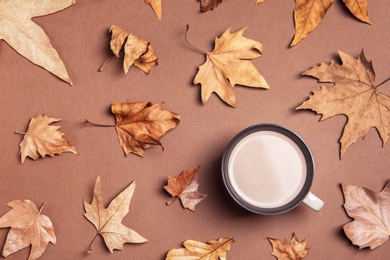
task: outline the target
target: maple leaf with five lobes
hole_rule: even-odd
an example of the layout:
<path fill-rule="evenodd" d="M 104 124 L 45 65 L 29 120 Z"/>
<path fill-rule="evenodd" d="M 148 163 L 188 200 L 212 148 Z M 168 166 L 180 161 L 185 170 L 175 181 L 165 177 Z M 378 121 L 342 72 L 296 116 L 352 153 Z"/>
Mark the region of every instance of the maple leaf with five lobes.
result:
<path fill-rule="evenodd" d="M 390 182 L 387 183 L 381 192 L 375 192 L 367 188 L 349 185 L 342 183 L 342 189 L 345 200 L 344 207 L 348 215 L 355 220 L 343 226 L 346 236 L 351 240 L 353 244 L 359 246 L 360 250 L 362 248 L 369 247 L 373 249 L 380 246 L 389 239 L 390 233 Z"/>
<path fill-rule="evenodd" d="M 388 140 L 390 135 L 390 97 L 377 89 L 389 79 L 375 86 L 375 73 L 371 61 L 369 62 L 362 51 L 357 59 L 340 51 L 339 54 L 342 62 L 341 66 L 333 61 L 329 64 L 323 63 L 303 73 L 303 75 L 311 76 L 317 78 L 321 82 L 334 83 L 334 86 L 322 86 L 320 90 L 314 91 L 312 96 L 295 109 L 310 109 L 322 115 L 321 121 L 336 115 L 346 115 L 348 118 L 340 141 L 341 145 L 340 152 L 341 159 L 348 147 L 352 144 L 359 138 L 364 138 L 372 126 L 375 127 L 379 133 L 384 146 Z"/>
<path fill-rule="evenodd" d="M 294 10 L 294 14 L 295 28 L 296 32 L 293 40 L 291 46 L 295 45 L 302 40 L 311 32 L 317 27 L 324 17 L 326 13 L 335 0 L 296 0 L 296 5 Z M 368 7 L 367 0 L 342 0 L 346 6 L 354 16 L 363 22 L 370 24 L 368 13 Z"/>
<path fill-rule="evenodd" d="M 134 181 L 114 199 L 111 202 L 107 208 L 105 208 L 103 198 L 101 192 L 101 186 L 100 177 L 98 177 L 96 181 L 93 193 L 93 198 L 91 204 L 84 201 L 84 206 L 86 213 L 83 215 L 95 226 L 97 233 L 90 245 L 89 253 L 92 253 L 92 245 L 97 235 L 101 235 L 103 238 L 106 245 L 112 254 L 114 249 L 123 250 L 123 243 L 144 243 L 149 241 L 133 230 L 127 227 L 121 223 L 123 218 L 127 215 L 132 197 L 136 186 Z"/>
<path fill-rule="evenodd" d="M 197 175 L 201 166 L 199 165 L 191 169 L 185 171 L 177 177 L 168 176 L 168 185 L 164 186 L 165 190 L 169 193 L 175 198 L 171 201 L 167 203 L 167 206 L 171 204 L 179 198 L 181 199 L 183 207 L 195 212 L 195 206 L 205 199 L 209 195 L 198 192 L 198 187 L 199 185 L 197 181 Z"/>
<path fill-rule="evenodd" d="M 52 46 L 48 37 L 41 27 L 34 23 L 30 18 L 51 14 L 62 10 L 74 4 L 76 0 L 14 0 L 10 1 L 6 0 L 0 0 L 0 38 L 7 42 L 13 49 L 33 63 L 42 67 L 71 85 L 73 85 L 68 75 L 64 64 L 60 58 L 57 52 Z"/>
<path fill-rule="evenodd" d="M 291 239 L 289 243 L 286 239 L 282 240 L 272 238 L 268 238 L 268 239 L 272 246 L 273 251 L 270 253 L 274 256 L 281 260 L 283 259 L 296 260 L 300 260 L 306 257 L 307 256 L 310 249 L 306 247 L 307 242 L 304 240 L 300 243 L 295 233 L 294 232 Z"/>
<path fill-rule="evenodd" d="M 243 33 L 247 27 L 230 34 L 230 28 L 225 31 L 221 37 L 215 39 L 215 46 L 213 51 L 205 53 L 197 49 L 187 42 L 193 48 L 206 55 L 206 62 L 202 65 L 198 67 L 198 72 L 194 79 L 193 84 L 201 84 L 201 95 L 202 103 L 205 104 L 214 91 L 221 99 L 232 107 L 236 107 L 236 101 L 234 91 L 235 84 L 256 88 L 263 88 L 268 89 L 269 87 L 266 81 L 253 64 L 249 60 L 254 59 L 262 55 L 262 43 L 243 37 Z"/>
<path fill-rule="evenodd" d="M 4 246 L 2 255 L 5 257 L 31 245 L 31 251 L 28 260 L 34 260 L 39 258 L 45 251 L 49 243 L 56 244 L 56 238 L 51 220 L 46 216 L 41 214 L 44 204 L 42 206 L 39 211 L 34 203 L 29 200 L 15 200 L 8 203 L 7 206 L 11 207 L 12 209 L 0 218 L 0 228 L 10 227 L 10 229 Z"/>

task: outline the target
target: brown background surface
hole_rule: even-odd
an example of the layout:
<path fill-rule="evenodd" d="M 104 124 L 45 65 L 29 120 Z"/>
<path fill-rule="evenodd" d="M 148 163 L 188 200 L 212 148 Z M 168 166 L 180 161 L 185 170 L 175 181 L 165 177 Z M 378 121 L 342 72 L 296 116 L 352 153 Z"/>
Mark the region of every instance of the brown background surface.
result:
<path fill-rule="evenodd" d="M 40 206 L 43 202 L 47 203 L 43 211 L 53 222 L 58 240 L 55 246 L 49 245 L 41 259 L 163 259 L 170 248 L 181 248 L 183 240 L 192 239 L 204 242 L 224 236 L 235 235 L 235 241 L 228 255 L 228 259 L 274 259 L 267 237 L 290 239 L 293 232 L 311 248 L 308 259 L 387 259 L 390 242 L 374 250 L 360 250 L 347 239 L 341 227 L 351 220 L 342 207 L 344 201 L 340 186 L 342 182 L 381 191 L 388 177 L 390 145 L 381 148 L 382 144 L 375 129 L 348 149 L 343 160 L 339 159 L 339 139 L 347 117 L 339 116 L 318 123 L 320 116 L 310 111 L 294 111 L 295 107 L 305 100 L 312 91 L 321 87 L 315 79 L 301 76 L 302 72 L 320 63 L 336 59 L 338 50 L 357 56 L 363 48 L 367 58 L 373 61 L 378 83 L 389 77 L 390 7 L 388 1 L 369 1 L 369 14 L 373 25 L 365 25 L 351 16 L 340 0 L 334 3 L 317 29 L 295 47 L 287 48 L 294 34 L 293 13 L 294 1 L 274 0 L 255 6 L 255 0 L 236 1 L 226 0 L 212 12 L 200 13 L 197 1 L 163 1 L 163 19 L 159 22 L 150 7 L 141 0 L 79 0 L 74 6 L 55 14 L 34 19 L 45 31 L 64 62 L 75 87 L 71 87 L 43 69 L 32 64 L 9 47 L 3 40 L 0 44 L 1 112 L 0 215 L 10 210 L 5 204 L 16 199 L 30 199 Z M 298 133 L 310 146 L 316 162 L 316 175 L 312 191 L 326 202 L 324 208 L 317 213 L 303 205 L 288 213 L 276 216 L 262 216 L 249 213 L 234 204 L 223 187 L 220 171 L 221 156 L 230 139 L 241 130 L 251 125 L 264 122 L 284 125 Z M 246 37 L 263 42 L 263 56 L 252 61 L 270 85 L 269 91 L 236 86 L 237 109 L 233 109 L 225 104 L 214 94 L 204 107 L 200 102 L 200 86 L 192 86 L 192 80 L 205 57 L 189 48 L 184 41 L 185 24 L 190 24 L 189 38 L 192 44 L 206 51 L 213 49 L 214 39 L 230 27 L 235 31 L 247 26 Z M 144 158 L 133 155 L 125 156 L 113 128 L 100 128 L 83 125 L 84 118 L 103 123 L 114 123 L 114 117 L 109 113 L 110 105 L 114 102 L 138 101 L 165 102 L 164 108 L 181 114 L 181 124 L 161 139 L 166 151 L 158 147 L 146 150 Z M 92 256 L 85 253 L 95 233 L 94 226 L 84 218 L 83 200 L 90 202 L 96 177 L 101 175 L 103 195 L 107 203 L 134 180 L 138 183 L 128 214 L 122 222 L 150 240 L 142 245 L 126 244 L 123 251 L 109 252 L 100 237 L 94 242 Z M 64 120 L 60 124 L 65 136 L 78 150 L 78 156 L 68 153 L 35 161 L 28 159 L 22 165 L 18 153 L 18 145 L 23 138 L 13 131 L 25 131 L 30 118 L 42 113 Z M 110 54 L 108 28 L 114 24 L 151 42 L 160 58 L 160 64 L 147 75 L 133 67 L 125 76 L 120 60 L 111 60 L 104 72 L 98 73 L 98 68 Z M 197 206 L 195 213 L 183 209 L 179 202 L 168 207 L 164 204 L 171 196 L 163 190 L 168 174 L 176 175 L 201 163 L 199 176 L 200 192 L 209 194 L 209 198 Z M 30 249 L 25 249 L 13 255 L 8 259 L 26 259 Z M 4 244 L 8 229 L 0 229 L 0 244 Z M 389 83 L 380 90 L 388 93 Z"/>

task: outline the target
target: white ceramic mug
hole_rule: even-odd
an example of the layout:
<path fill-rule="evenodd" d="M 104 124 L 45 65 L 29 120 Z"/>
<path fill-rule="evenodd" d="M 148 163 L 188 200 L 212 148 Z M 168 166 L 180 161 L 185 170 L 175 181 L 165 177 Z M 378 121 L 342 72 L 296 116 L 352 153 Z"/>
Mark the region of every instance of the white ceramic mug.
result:
<path fill-rule="evenodd" d="M 247 128 L 242 131 L 233 138 L 227 147 L 222 159 L 222 175 L 224 183 L 229 193 L 236 202 L 249 211 L 260 214 L 272 215 L 286 212 L 296 207 L 302 202 L 317 212 L 322 208 L 324 203 L 310 191 L 314 178 L 314 159 L 306 143 L 296 134 L 287 128 L 273 124 L 259 124 Z"/>

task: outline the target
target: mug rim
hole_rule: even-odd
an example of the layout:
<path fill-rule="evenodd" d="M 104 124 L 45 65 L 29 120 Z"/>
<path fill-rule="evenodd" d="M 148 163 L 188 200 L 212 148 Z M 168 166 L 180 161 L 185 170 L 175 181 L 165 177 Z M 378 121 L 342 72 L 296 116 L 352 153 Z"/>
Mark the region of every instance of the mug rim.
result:
<path fill-rule="evenodd" d="M 306 142 L 297 134 L 288 128 L 277 124 L 266 123 L 252 125 L 246 128 L 235 135 L 226 148 L 222 158 L 221 169 L 223 182 L 229 194 L 240 206 L 253 213 L 267 215 L 274 215 L 287 212 L 298 206 L 304 199 L 310 191 L 313 181 L 314 181 L 315 165 L 313 156 Z M 260 131 L 272 131 L 284 135 L 295 143 L 301 151 L 304 157 L 306 165 L 306 178 L 303 186 L 299 193 L 292 200 L 285 204 L 277 207 L 267 208 L 252 205 L 239 196 L 232 186 L 228 176 L 228 164 L 230 156 L 235 147 L 242 139 L 251 134 Z"/>

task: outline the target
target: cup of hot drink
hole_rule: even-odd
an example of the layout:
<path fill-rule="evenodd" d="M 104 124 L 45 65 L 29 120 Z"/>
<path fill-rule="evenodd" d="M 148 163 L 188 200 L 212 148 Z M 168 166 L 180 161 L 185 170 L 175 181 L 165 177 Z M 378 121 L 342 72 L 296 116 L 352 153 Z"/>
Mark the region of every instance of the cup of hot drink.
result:
<path fill-rule="evenodd" d="M 235 201 L 244 208 L 252 212 L 260 214 L 271 215 L 283 213 L 293 209 L 303 202 L 305 204 L 314 210 L 319 211 L 322 207 L 324 203 L 310 191 L 314 178 L 315 165 L 313 157 L 306 143 L 296 134 L 292 131 L 284 127 L 273 124 L 257 124 L 249 127 L 240 132 L 231 140 L 224 153 L 222 160 L 222 178 L 228 192 Z"/>

